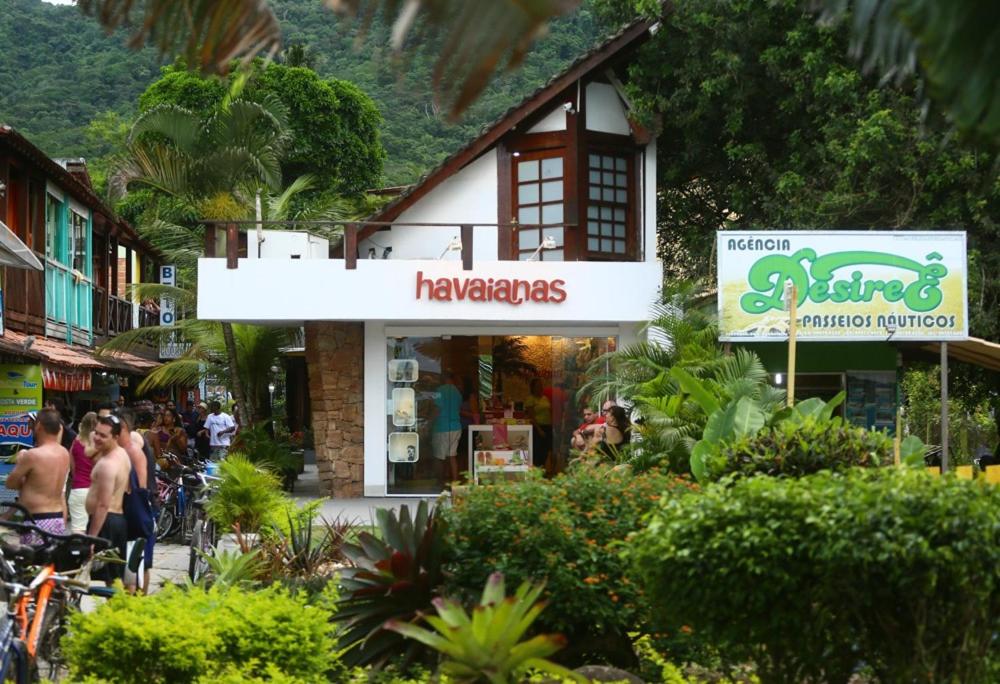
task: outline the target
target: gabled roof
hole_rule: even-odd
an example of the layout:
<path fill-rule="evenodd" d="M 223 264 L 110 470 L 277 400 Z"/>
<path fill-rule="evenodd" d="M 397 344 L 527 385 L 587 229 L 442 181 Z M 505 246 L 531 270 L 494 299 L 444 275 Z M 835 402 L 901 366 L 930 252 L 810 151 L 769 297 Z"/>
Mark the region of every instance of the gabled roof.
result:
<path fill-rule="evenodd" d="M 506 134 L 537 112 L 551 104 L 552 100 L 577 81 L 591 73 L 606 66 L 608 62 L 628 50 L 635 48 L 649 37 L 651 28 L 658 22 L 650 19 L 637 19 L 623 27 L 617 32 L 581 56 L 566 68 L 483 128 L 483 132 L 444 160 L 396 198 L 369 218 L 370 221 L 394 221 L 405 210 L 443 181 L 490 149 Z"/>
<path fill-rule="evenodd" d="M 0 123 L 0 143 L 6 141 L 10 147 L 29 159 L 62 188 L 87 207 L 105 216 L 136 244 L 142 247 L 146 253 L 162 258 L 162 253 L 150 243 L 139 235 L 131 225 L 116 215 L 96 194 L 91 187 L 78 177 L 79 171 L 71 171 L 47 155 L 11 126 Z"/>

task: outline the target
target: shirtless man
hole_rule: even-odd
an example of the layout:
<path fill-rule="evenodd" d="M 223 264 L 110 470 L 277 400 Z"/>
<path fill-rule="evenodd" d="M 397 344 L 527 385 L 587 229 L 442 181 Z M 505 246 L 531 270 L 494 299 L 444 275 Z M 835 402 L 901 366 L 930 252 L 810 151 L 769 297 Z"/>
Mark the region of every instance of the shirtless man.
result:
<path fill-rule="evenodd" d="M 68 451 L 60 444 L 62 433 L 62 423 L 58 412 L 49 408 L 38 412 L 34 425 L 36 447 L 21 452 L 17 455 L 16 466 L 6 478 L 6 487 L 20 491 L 19 502 L 29 511 L 36 526 L 45 531 L 55 534 L 66 534 L 65 521 L 66 517 L 65 488 L 70 464 Z M 33 533 L 22 534 L 21 543 L 40 546 L 45 541 L 40 535 Z"/>
<path fill-rule="evenodd" d="M 126 558 L 127 525 L 123 512 L 123 497 L 128 485 L 131 468 L 128 455 L 118 444 L 121 428 L 121 421 L 113 415 L 99 418 L 92 436 L 96 452 L 86 504 L 89 520 L 88 534 L 109 540 L 122 559 Z M 125 565 L 118 563 L 110 563 L 106 566 L 103 579 L 110 585 L 116 579 L 122 579 Z"/>

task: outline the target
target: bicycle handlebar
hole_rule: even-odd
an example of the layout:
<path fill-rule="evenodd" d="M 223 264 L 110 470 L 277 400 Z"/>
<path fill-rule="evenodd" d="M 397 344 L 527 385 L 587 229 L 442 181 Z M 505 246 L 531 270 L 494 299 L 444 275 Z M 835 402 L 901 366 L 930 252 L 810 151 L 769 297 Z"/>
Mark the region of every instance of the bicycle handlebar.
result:
<path fill-rule="evenodd" d="M 0 538 L 0 548 L 16 560 L 31 565 L 44 565 L 52 563 L 59 567 L 71 566 L 78 567 L 91 555 L 91 550 L 100 551 L 110 548 L 110 542 L 105 539 L 77 533 L 65 535 L 51 533 L 32 524 L 0 520 L 0 526 L 17 531 L 23 534 L 35 534 L 42 538 L 44 543 L 40 546 L 17 544 L 11 544 Z"/>

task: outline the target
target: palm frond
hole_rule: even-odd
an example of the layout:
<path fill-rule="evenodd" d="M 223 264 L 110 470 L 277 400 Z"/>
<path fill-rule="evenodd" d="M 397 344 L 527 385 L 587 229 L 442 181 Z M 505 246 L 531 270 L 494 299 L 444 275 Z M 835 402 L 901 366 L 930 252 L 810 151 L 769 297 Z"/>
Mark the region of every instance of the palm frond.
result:
<path fill-rule="evenodd" d="M 140 3 L 133 0 L 78 0 L 77 5 L 87 15 L 94 16 L 108 32 L 124 26 L 137 26 L 129 41 L 130 48 L 137 49 L 151 42 L 162 56 L 184 55 L 188 63 L 210 73 L 227 73 L 232 60 L 242 58 L 246 60 L 262 53 L 276 54 L 280 47 L 281 32 L 278 21 L 265 0 L 150 0 Z"/>
<path fill-rule="evenodd" d="M 153 390 L 175 386 L 184 386 L 189 387 L 196 386 L 207 372 L 217 376 L 224 376 L 224 366 L 216 363 L 199 359 L 183 358 L 169 361 L 155 369 L 138 385 L 137 390 L 140 394 Z"/>
<path fill-rule="evenodd" d="M 155 283 L 134 283 L 128 286 L 127 291 L 134 300 L 143 301 L 150 299 L 157 301 L 162 297 L 172 298 L 176 306 L 193 309 L 197 306 L 197 297 L 194 291 L 183 288 Z"/>
<path fill-rule="evenodd" d="M 166 138 L 173 146 L 188 154 L 195 154 L 201 124 L 199 116 L 190 110 L 173 104 L 161 104 L 141 114 L 132 126 L 128 136 L 127 143 L 132 144 L 144 134 L 153 134 Z"/>

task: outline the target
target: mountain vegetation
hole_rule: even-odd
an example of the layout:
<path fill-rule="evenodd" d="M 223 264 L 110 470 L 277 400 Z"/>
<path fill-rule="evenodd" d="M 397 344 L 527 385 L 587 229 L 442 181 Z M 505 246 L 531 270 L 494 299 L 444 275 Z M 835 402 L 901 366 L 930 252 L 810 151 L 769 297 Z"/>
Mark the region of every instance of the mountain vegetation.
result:
<path fill-rule="evenodd" d="M 520 69 L 495 79 L 457 124 L 436 106 L 431 88 L 434 55 L 430 49 L 409 54 L 404 65 L 393 59 L 389 37 L 390 27 L 376 19 L 369 27 L 342 22 L 318 0 L 274 0 L 271 4 L 282 27 L 285 51 L 278 59 L 288 64 L 310 66 L 323 76 L 353 83 L 373 99 L 382 115 L 381 136 L 387 154 L 382 181 L 388 185 L 410 183 L 473 136 L 488 123 L 591 46 L 606 30 L 588 7 L 553 23 Z M 122 30 L 108 37 L 93 19 L 85 17 L 75 7 L 50 5 L 39 0 L 1 0 L 0 39 L 6 47 L 0 63 L 0 121 L 12 125 L 52 156 L 80 156 L 97 159 L 106 153 L 109 140 L 115 140 L 114 121 L 131 121 L 137 114 L 139 97 L 162 73 L 153 49 L 131 52 L 126 45 L 128 34 Z"/>

